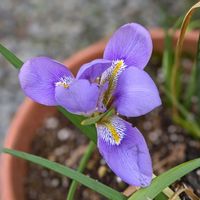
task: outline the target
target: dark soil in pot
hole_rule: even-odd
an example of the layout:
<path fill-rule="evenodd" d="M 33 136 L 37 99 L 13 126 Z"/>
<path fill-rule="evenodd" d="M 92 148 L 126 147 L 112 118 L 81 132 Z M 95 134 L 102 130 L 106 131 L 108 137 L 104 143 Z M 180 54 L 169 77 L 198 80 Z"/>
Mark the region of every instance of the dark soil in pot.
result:
<path fill-rule="evenodd" d="M 159 174 L 183 162 L 196 158 L 200 156 L 200 141 L 194 139 L 187 134 L 185 130 L 173 123 L 171 117 L 171 110 L 164 106 L 163 106 L 142 117 L 138 118 L 128 119 L 135 126 L 137 126 L 144 135 L 148 144 L 152 158 L 155 174 Z M 37 130 L 37 135 L 32 144 L 32 153 L 66 165 L 72 168 L 76 169 L 83 153 L 88 143 L 87 138 L 82 134 L 65 118 L 60 114 L 47 119 L 44 123 L 44 125 Z M 25 178 L 26 196 L 26 200 L 65 200 L 71 182 L 70 180 L 44 168 L 28 163 L 28 173 Z M 119 191 L 123 191 L 128 186 L 111 172 L 98 152 L 98 150 L 96 150 L 89 162 L 84 173 L 102 182 Z M 197 170 L 189 174 L 173 185 L 173 189 L 177 190 L 184 185 L 193 189 L 196 194 L 200 195 L 200 169 Z M 87 188 L 80 186 L 77 191 L 75 199 L 90 200 L 101 200 L 105 199 Z M 160 57 L 153 57 L 149 65 L 149 69 L 155 73 L 151 73 L 158 85 L 161 85 L 162 81 L 162 75 L 158 67 L 161 66 Z M 184 193 L 181 198 L 185 200 L 189 199 Z M 185 61 L 191 64 L 190 60 Z M 165 99 L 163 95 L 162 100 Z"/>

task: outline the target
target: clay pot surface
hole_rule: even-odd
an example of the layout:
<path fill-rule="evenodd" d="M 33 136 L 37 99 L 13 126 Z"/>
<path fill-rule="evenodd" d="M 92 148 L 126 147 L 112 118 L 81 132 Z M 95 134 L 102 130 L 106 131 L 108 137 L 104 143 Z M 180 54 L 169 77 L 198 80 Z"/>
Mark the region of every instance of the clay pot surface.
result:
<path fill-rule="evenodd" d="M 5 140 L 4 147 L 23 151 L 28 152 L 30 151 L 31 143 L 36 133 L 37 128 L 41 126 L 45 118 L 52 115 L 57 112 L 56 107 L 48 107 L 38 104 L 34 102 L 27 97 L 19 108 L 13 119 L 9 129 Z M 1 192 L 0 192 L 2 200 L 25 200 L 24 193 L 24 178 L 26 175 L 26 162 L 22 160 L 6 154 L 1 154 L 0 186 Z M 64 61 L 64 64 L 69 67 L 73 74 L 76 74 L 81 65 L 90 61 L 97 58 L 101 58 L 103 56 L 103 52 L 107 41 L 106 39 L 92 45 L 85 49 L 80 51 L 72 56 L 68 59 Z M 189 54 L 195 55 L 197 48 L 197 43 L 199 34 L 196 30 L 187 34 L 184 42 L 183 51 Z M 164 30 L 157 28 L 150 30 L 152 36 L 154 51 L 162 53 L 164 46 Z M 173 38 L 174 43 L 174 47 L 175 47 L 179 32 L 176 32 Z"/>

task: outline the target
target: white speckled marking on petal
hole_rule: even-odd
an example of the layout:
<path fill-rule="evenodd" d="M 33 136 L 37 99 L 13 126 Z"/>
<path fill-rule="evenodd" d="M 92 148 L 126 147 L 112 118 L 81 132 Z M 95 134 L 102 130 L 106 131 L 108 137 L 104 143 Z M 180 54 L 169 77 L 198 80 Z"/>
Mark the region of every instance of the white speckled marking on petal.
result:
<path fill-rule="evenodd" d="M 124 124 L 122 119 L 116 116 L 112 117 L 107 120 L 97 124 L 97 131 L 100 137 L 110 144 L 113 145 L 118 145 L 120 144 L 122 139 L 124 138 L 125 134 L 126 128 L 125 124 Z"/>
<path fill-rule="evenodd" d="M 112 96 L 117 84 L 117 82 L 121 73 L 123 72 L 126 67 L 126 66 L 123 60 L 115 60 L 117 61 L 113 61 L 112 66 L 105 71 L 102 75 L 100 81 L 100 85 L 102 85 L 106 83 L 106 82 L 110 83 L 108 84 L 108 88 L 104 95 L 103 101 L 104 105 L 108 105 L 110 100 L 111 100 Z"/>

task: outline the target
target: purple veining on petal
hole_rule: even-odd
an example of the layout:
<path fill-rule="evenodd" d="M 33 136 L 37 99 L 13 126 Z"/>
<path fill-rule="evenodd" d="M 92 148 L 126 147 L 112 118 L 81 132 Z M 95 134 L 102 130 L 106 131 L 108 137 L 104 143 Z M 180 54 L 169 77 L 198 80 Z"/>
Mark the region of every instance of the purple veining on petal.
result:
<path fill-rule="evenodd" d="M 143 115 L 151 111 L 155 108 L 161 105 L 161 101 L 158 90 L 155 84 L 149 75 L 144 71 L 134 67 L 130 67 L 123 72 L 119 78 L 114 96 L 114 105 L 116 108 L 117 112 L 121 114 L 122 115 L 129 117 L 135 117 Z"/>
<path fill-rule="evenodd" d="M 109 41 L 105 49 L 104 54 L 104 58 L 108 60 L 124 60 L 125 64 L 128 66 L 134 66 L 138 68 L 142 69 L 145 67 L 149 60 L 152 53 L 152 40 L 149 32 L 142 26 L 136 23 L 131 23 L 123 26 L 118 29 L 113 35 Z"/>
<path fill-rule="evenodd" d="M 99 93 L 99 89 L 96 83 L 91 83 L 87 80 L 79 79 L 81 80 L 74 80 L 67 89 L 61 86 L 57 86 L 56 89 L 56 101 L 57 101 L 59 105 L 63 106 L 66 110 L 72 113 L 82 115 L 89 115 L 93 113 L 96 110 Z"/>
<path fill-rule="evenodd" d="M 19 77 L 19 79 L 21 87 L 26 95 L 35 101 L 42 104 L 50 106 L 54 105 L 58 105 L 55 99 L 55 84 L 60 81 L 61 77 L 68 77 L 73 78 L 73 77 L 70 71 L 62 64 L 56 61 L 46 57 L 35 57 L 25 62 L 20 70 Z"/>
<path fill-rule="evenodd" d="M 104 132 L 109 130 L 105 128 L 105 126 L 103 130 L 102 124 L 97 124 L 98 142 L 98 147 L 101 154 L 112 171 L 124 181 L 129 184 L 135 186 L 145 187 L 149 185 L 152 179 L 152 165 L 150 156 L 148 148 L 144 139 L 142 135 L 137 128 L 133 128 L 130 123 L 123 120 L 116 116 L 114 117 L 117 122 L 115 126 L 117 131 L 118 130 L 124 131 L 124 137 L 119 144 L 114 145 L 109 142 L 110 141 L 104 138 L 109 138 L 101 135 L 110 134 Z M 119 128 L 120 127 L 125 127 L 125 129 Z"/>

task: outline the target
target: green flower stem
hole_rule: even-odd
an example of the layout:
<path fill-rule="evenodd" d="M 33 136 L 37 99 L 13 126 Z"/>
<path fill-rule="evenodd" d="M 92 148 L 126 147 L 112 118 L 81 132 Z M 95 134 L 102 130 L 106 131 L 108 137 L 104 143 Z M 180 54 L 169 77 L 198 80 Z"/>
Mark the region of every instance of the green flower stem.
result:
<path fill-rule="evenodd" d="M 80 164 L 77 170 L 79 172 L 83 172 L 90 158 L 94 151 L 96 146 L 94 142 L 91 141 L 88 146 L 85 153 L 84 154 L 80 162 Z M 74 195 L 76 190 L 79 183 L 77 181 L 73 180 L 70 186 L 67 198 L 66 200 L 72 200 L 74 199 Z"/>
<path fill-rule="evenodd" d="M 106 111 L 106 112 L 101 114 L 97 114 L 97 115 L 83 120 L 81 123 L 81 125 L 85 126 L 88 125 L 86 126 L 91 125 L 97 123 L 97 122 L 106 117 L 108 117 L 114 114 L 115 113 L 115 109 L 111 107 L 111 108 Z"/>

